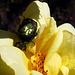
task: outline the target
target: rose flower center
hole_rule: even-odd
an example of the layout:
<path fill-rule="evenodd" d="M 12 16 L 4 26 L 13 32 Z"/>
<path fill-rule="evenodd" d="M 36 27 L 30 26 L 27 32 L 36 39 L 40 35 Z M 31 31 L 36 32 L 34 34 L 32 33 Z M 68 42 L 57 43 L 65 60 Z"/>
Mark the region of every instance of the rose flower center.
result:
<path fill-rule="evenodd" d="M 35 70 L 43 74 L 43 75 L 47 75 L 47 71 L 48 73 L 47 69 L 45 72 L 44 69 L 44 64 L 45 56 L 43 54 L 39 53 L 35 54 L 35 55 L 31 57 L 31 63 L 33 66 L 32 70 Z"/>

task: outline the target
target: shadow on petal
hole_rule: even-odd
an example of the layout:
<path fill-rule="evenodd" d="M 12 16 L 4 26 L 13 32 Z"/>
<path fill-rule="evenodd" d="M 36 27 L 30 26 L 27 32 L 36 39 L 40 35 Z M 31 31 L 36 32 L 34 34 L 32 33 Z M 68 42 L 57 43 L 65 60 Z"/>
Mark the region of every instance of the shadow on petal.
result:
<path fill-rule="evenodd" d="M 14 70 L 7 65 L 1 58 L 1 55 L 0 57 L 0 75 L 15 75 L 15 74 Z"/>
<path fill-rule="evenodd" d="M 69 71 L 69 75 L 75 75 L 75 70 L 73 69 Z"/>
<path fill-rule="evenodd" d="M 14 45 L 18 40 L 18 38 L 16 34 L 3 30 L 0 30 L 0 39 L 5 39 L 9 38 L 14 40 Z"/>

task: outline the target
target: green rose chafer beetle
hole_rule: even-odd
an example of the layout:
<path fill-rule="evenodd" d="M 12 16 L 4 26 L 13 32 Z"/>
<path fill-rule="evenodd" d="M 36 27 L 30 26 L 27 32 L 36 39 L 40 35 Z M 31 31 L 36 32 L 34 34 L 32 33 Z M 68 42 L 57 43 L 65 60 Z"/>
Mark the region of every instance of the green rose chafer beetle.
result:
<path fill-rule="evenodd" d="M 19 42 L 18 42 L 14 45 L 20 48 L 20 49 L 25 48 L 22 50 L 26 50 L 26 44 L 30 43 L 28 42 L 32 42 L 32 41 L 37 34 L 36 30 L 37 32 L 37 22 L 34 21 L 34 20 L 27 18 L 28 19 L 24 19 L 21 24 L 20 26 L 19 24 L 19 28 L 17 34 L 19 38 Z M 33 43 L 34 43 L 34 42 L 33 41 Z"/>

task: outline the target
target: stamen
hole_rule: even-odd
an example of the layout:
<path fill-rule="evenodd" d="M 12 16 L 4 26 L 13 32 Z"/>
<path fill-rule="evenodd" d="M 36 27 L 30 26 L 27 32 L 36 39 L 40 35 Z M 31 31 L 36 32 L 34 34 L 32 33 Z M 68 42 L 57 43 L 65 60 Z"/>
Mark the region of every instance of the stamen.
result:
<path fill-rule="evenodd" d="M 46 71 L 44 71 L 44 64 L 45 56 L 43 54 L 39 53 L 35 54 L 35 55 L 31 57 L 31 62 L 33 66 L 33 70 L 35 70 L 43 74 L 43 75 L 47 75 L 48 70 Z"/>

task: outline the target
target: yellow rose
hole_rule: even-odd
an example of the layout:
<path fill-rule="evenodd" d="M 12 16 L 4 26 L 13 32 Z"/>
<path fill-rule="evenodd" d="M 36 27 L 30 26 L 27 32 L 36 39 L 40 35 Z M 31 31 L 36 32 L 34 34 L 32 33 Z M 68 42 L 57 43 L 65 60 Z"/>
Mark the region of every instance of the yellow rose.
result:
<path fill-rule="evenodd" d="M 71 24 L 67 23 L 65 23 L 61 25 L 58 27 L 56 26 L 56 22 L 53 17 L 50 17 L 50 11 L 48 6 L 47 3 L 38 1 L 35 1 L 31 3 L 24 12 L 22 16 L 21 22 L 21 24 L 24 18 L 29 18 L 34 20 L 38 23 L 37 36 L 33 39 L 33 43 L 34 41 L 35 45 L 31 42 L 30 43 L 26 45 L 26 51 L 22 51 L 19 49 L 13 46 L 17 41 L 18 38 L 17 35 L 14 34 L 6 31 L 0 30 L 0 74 L 3 75 L 75 75 L 75 29 Z"/>

